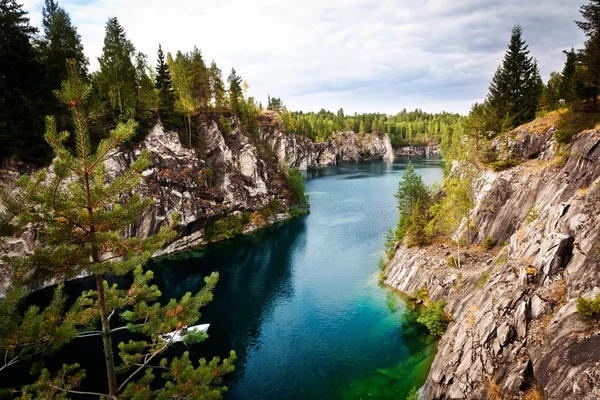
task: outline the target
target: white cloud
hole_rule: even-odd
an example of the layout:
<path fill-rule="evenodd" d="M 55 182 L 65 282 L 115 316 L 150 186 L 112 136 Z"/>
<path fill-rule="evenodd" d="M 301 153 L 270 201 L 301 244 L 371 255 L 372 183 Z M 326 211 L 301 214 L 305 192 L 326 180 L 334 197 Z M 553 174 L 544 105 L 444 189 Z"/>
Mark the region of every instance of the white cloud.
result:
<path fill-rule="evenodd" d="M 543 76 L 547 77 L 551 71 L 561 69 L 564 62 L 563 49 L 582 46 L 583 36 L 573 22 L 579 15 L 580 0 L 546 0 L 542 3 L 531 0 L 422 0 L 417 2 L 406 0 L 334 0 L 330 1 L 248 0 L 191 1 L 179 0 L 104 0 L 88 1 L 64 0 L 61 4 L 70 14 L 82 37 L 92 68 L 97 67 L 97 58 L 101 53 L 105 21 L 112 16 L 117 16 L 135 46 L 154 60 L 159 41 L 166 51 L 191 50 L 196 44 L 202 51 L 208 63 L 214 57 L 226 77 L 232 65 L 250 85 L 250 94 L 266 102 L 267 93 L 280 98 L 292 109 L 315 110 L 322 108 L 334 110 L 342 107 L 348 112 L 376 111 L 394 113 L 405 107 L 436 111 L 442 110 L 466 112 L 472 102 L 484 99 L 488 83 L 502 57 L 508 43 L 512 26 L 520 22 L 532 54 L 537 58 Z M 42 0 L 25 0 L 25 8 L 31 12 L 31 22 L 39 25 Z"/>

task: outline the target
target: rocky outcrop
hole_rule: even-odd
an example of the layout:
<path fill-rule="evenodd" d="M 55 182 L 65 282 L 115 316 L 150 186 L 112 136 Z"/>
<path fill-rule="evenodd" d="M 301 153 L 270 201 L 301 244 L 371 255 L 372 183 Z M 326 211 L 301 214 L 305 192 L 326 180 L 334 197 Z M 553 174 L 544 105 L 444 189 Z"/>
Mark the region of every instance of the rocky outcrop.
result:
<path fill-rule="evenodd" d="M 503 399 L 520 398 L 524 392 L 535 387 L 548 399 L 596 399 L 600 390 L 600 331 L 582 322 L 576 310 L 576 302 L 580 296 L 591 297 L 600 291 L 600 139 L 600 131 L 590 131 L 574 136 L 565 165 L 554 156 L 555 145 L 551 128 L 541 131 L 516 130 L 510 144 L 517 156 L 529 161 L 503 172 L 481 171 L 473 186 L 476 192 L 475 205 L 471 217 L 477 227 L 472 235 L 474 243 L 463 256 L 464 264 L 460 270 L 447 265 L 446 259 L 457 251 L 448 244 L 436 244 L 424 249 L 399 247 L 388 269 L 386 283 L 410 295 L 427 285 L 431 300 L 447 300 L 446 310 L 454 317 L 439 344 L 437 354 L 423 390 L 425 399 L 488 399 L 499 393 Z M 490 251 L 480 247 L 486 237 L 496 239 L 500 245 Z"/>
<path fill-rule="evenodd" d="M 429 158 L 434 157 L 441 157 L 440 146 L 438 145 L 434 145 L 432 146 L 406 146 L 398 147 L 395 151 L 395 156 L 400 157 L 413 156 L 417 156 Z"/>
<path fill-rule="evenodd" d="M 364 134 L 352 132 L 340 132 L 333 135 L 328 141 L 316 143 L 305 137 L 286 134 L 278 125 L 263 125 L 260 130 L 260 136 L 277 156 L 279 162 L 303 170 L 312 169 L 347 162 L 372 161 L 377 160 L 392 161 L 395 157 L 390 138 L 386 133 L 378 134 Z"/>

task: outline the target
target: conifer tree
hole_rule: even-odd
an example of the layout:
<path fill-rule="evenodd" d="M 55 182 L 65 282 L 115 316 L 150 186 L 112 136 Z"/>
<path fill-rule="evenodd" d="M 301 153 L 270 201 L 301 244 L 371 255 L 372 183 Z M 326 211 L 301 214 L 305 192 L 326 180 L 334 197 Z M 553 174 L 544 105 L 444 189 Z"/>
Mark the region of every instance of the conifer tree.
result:
<path fill-rule="evenodd" d="M 404 239 L 409 229 L 411 221 L 411 216 L 416 208 L 418 202 L 425 199 L 428 195 L 427 188 L 423 182 L 421 176 L 415 172 L 413 164 L 410 160 L 407 168 L 403 174 L 398 186 L 398 190 L 395 196 L 398 201 L 398 208 L 400 211 L 399 221 L 395 232 L 396 240 L 400 242 Z"/>
<path fill-rule="evenodd" d="M 60 83 L 66 79 L 68 74 L 66 64 L 67 59 L 73 60 L 79 68 L 82 75 L 87 74 L 88 61 L 83 52 L 83 46 L 81 42 L 81 38 L 71 21 L 69 14 L 53 0 L 45 0 L 45 4 L 42 10 L 43 18 L 42 23 L 44 34 L 41 43 L 42 52 L 47 70 L 46 81 L 50 90 L 55 90 L 60 88 Z"/>
<path fill-rule="evenodd" d="M 198 320 L 200 308 L 212 299 L 212 292 L 218 278 L 216 272 L 205 278 L 206 286 L 196 294 L 187 293 L 179 300 L 172 299 L 165 304 L 158 301 L 162 292 L 151 282 L 153 274 L 142 267 L 152 253 L 174 234 L 166 227 L 156 235 L 145 238 L 125 237 L 123 232 L 150 203 L 132 191 L 149 163 L 149 155 L 146 150 L 116 179 L 106 183 L 104 163 L 115 149 L 134 135 L 135 124 L 133 120 L 122 122 L 92 151 L 89 138 L 86 104 L 91 88 L 79 78 L 76 65 L 72 61 L 69 65 L 70 76 L 56 96 L 71 108 L 75 129 L 75 149 L 74 154 L 63 145 L 70 135 L 66 132 L 57 133 L 54 118 L 48 117 L 45 137 L 54 150 L 56 157 L 49 174 L 42 170 L 33 177 L 25 176 L 16 183 L 18 189 L 16 197 L 3 191 L 5 209 L 0 214 L 0 221 L 14 220 L 19 227 L 30 223 L 41 228 L 38 234 L 40 244 L 31 256 L 13 262 L 15 266 L 14 291 L 0 305 L 0 319 L 4 330 L 0 345 L 5 360 L 21 360 L 30 355 L 57 348 L 71 340 L 86 340 L 90 337 L 101 336 L 106 367 L 107 384 L 105 393 L 91 393 L 80 387 L 86 375 L 79 364 L 65 365 L 55 373 L 43 368 L 37 382 L 22 388 L 22 398 L 62 399 L 71 394 L 84 394 L 113 399 L 186 398 L 220 398 L 223 391 L 222 376 L 233 369 L 234 352 L 222 362 L 217 358 L 209 362 L 201 360 L 197 368 L 193 366 L 186 353 L 172 360 L 160 359 L 172 341 L 160 339 L 160 334 L 177 330 Z M 50 277 L 61 280 L 81 273 L 92 275 L 96 285 L 95 290 L 84 291 L 67 311 L 65 298 L 59 286 L 51 303 L 46 309 L 31 307 L 21 315 L 18 306 L 20 295 L 18 283 L 44 280 Z M 118 344 L 119 365 L 113 353 L 113 333 L 124 330 L 136 332 L 136 339 Z M 105 277 L 133 274 L 133 283 L 127 288 L 107 284 Z M 191 343 L 203 340 L 206 334 L 188 334 L 185 339 Z M 163 371 L 161 385 L 153 385 L 155 367 Z M 4 322 L 19 329 L 9 329 Z"/>
<path fill-rule="evenodd" d="M 215 108 L 219 111 L 226 105 L 226 93 L 225 88 L 222 77 L 222 73 L 214 60 L 210 64 L 209 73 L 210 85 L 213 98 L 213 104 Z"/>
<path fill-rule="evenodd" d="M 488 97 L 489 109 L 492 122 L 492 128 L 497 131 L 509 129 L 534 119 L 543 87 L 536 61 L 529 54 L 528 47 L 522 37 L 522 28 L 517 24 L 513 29 L 510 42 L 502 64 L 498 68 L 490 84 Z"/>
<path fill-rule="evenodd" d="M 43 140 L 43 117 L 49 102 L 49 96 L 45 91 L 43 67 L 39 60 L 38 53 L 31 43 L 37 30 L 29 24 L 29 20 L 22 8 L 15 0 L 0 0 L 0 160 L 15 155 L 26 162 L 44 163 L 48 161 L 52 151 Z"/>
<path fill-rule="evenodd" d="M 242 79 L 237 73 L 233 67 L 229 76 L 228 75 L 229 90 L 229 94 L 230 106 L 234 114 L 239 116 L 241 108 L 240 103 L 243 100 L 242 95 L 242 86 L 241 88 Z"/>
<path fill-rule="evenodd" d="M 584 32 L 588 38 L 581 55 L 581 63 L 583 67 L 581 76 L 583 82 L 588 88 L 580 88 L 580 92 L 587 98 L 591 97 L 595 106 L 597 102 L 597 97 L 600 92 L 600 0 L 590 0 L 589 4 L 581 6 L 580 11 L 584 21 L 576 21 L 576 23 Z"/>
<path fill-rule="evenodd" d="M 175 98 L 169 70 L 165 61 L 165 57 L 160 44 L 158 48 L 155 85 L 158 91 L 159 109 L 159 114 L 164 121 L 169 121 L 173 116 L 174 110 Z"/>
<path fill-rule="evenodd" d="M 133 44 L 127 39 L 125 31 L 115 16 L 107 21 L 102 56 L 98 58 L 100 69 L 96 76 L 96 82 L 100 92 L 115 120 L 124 121 L 134 116 L 138 102 L 138 97 L 136 87 L 136 71 L 133 62 L 135 51 Z"/>

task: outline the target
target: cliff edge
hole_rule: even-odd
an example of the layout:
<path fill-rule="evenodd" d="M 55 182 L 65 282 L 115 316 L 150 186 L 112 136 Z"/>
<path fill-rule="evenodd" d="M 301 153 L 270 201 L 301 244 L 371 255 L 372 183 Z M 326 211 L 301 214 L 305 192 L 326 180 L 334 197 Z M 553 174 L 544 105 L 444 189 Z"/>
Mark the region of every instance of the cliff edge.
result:
<path fill-rule="evenodd" d="M 576 308 L 577 298 L 595 296 L 600 290 L 600 130 L 582 132 L 574 137 L 566 154 L 561 154 L 553 137 L 554 126 L 534 129 L 526 126 L 512 132 L 510 146 L 525 163 L 502 172 L 480 170 L 473 184 L 475 203 L 471 218 L 475 226 L 471 245 L 464 256 L 464 265 L 459 269 L 449 267 L 446 259 L 456 251 L 448 244 L 436 243 L 425 248 L 399 247 L 388 268 L 386 284 L 410 295 L 427 285 L 430 299 L 448 301 L 446 309 L 452 316 L 452 321 L 440 341 L 437 354 L 422 392 L 424 399 L 518 399 L 528 390 L 536 391 L 548 399 L 596 399 L 600 393 L 600 330 L 583 322 Z M 488 236 L 501 244 L 488 251 L 481 245 Z"/>

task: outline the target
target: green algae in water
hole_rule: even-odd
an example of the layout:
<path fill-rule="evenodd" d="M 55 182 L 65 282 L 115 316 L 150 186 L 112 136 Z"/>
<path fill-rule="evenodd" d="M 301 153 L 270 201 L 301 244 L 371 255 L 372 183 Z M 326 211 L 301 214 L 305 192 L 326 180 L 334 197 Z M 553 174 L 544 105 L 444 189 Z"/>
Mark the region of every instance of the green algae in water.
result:
<path fill-rule="evenodd" d="M 368 398 L 381 399 L 395 399 L 404 400 L 410 393 L 411 389 L 420 387 L 424 384 L 437 350 L 437 339 L 428 333 L 427 328 L 417 322 L 418 313 L 405 306 L 398 306 L 398 299 L 394 303 L 388 295 L 388 306 L 395 304 L 395 312 L 402 308 L 402 314 L 400 318 L 401 332 L 399 333 L 406 348 L 407 355 L 402 361 L 388 365 L 384 365 L 370 373 L 354 379 L 342 391 L 340 396 L 344 399 L 364 399 Z"/>

